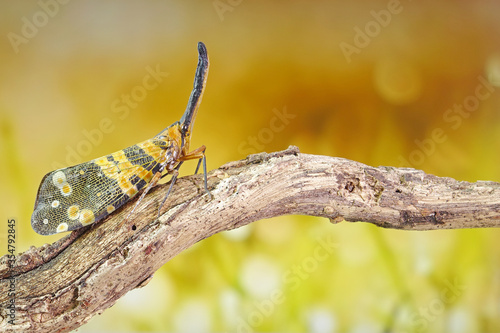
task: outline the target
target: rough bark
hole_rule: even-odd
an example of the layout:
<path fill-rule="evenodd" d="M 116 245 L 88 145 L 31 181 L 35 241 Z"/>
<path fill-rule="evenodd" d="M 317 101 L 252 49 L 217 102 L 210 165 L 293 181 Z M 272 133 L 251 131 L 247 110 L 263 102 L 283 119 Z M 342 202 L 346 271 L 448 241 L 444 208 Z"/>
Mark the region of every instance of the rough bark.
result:
<path fill-rule="evenodd" d="M 32 249 L 16 257 L 13 265 L 9 265 L 6 256 L 0 258 L 0 331 L 11 332 L 35 331 L 40 332 L 63 332 L 75 329 L 111 306 L 128 291 L 146 285 L 156 270 L 183 250 L 201 240 L 221 231 L 233 229 L 258 220 L 286 214 L 297 214 L 324 217 L 335 223 L 343 220 L 372 222 L 380 227 L 413 230 L 500 227 L 500 183 L 481 181 L 472 183 L 437 177 L 415 169 L 387 167 L 370 167 L 360 163 L 340 158 L 301 154 L 295 146 L 281 152 L 252 155 L 244 160 L 229 163 L 209 173 L 209 185 L 213 200 L 204 192 L 201 174 L 180 178 L 163 209 L 161 217 L 156 219 L 158 206 L 169 186 L 158 186 L 149 193 L 128 221 L 122 223 L 136 201 L 130 203 L 99 224 L 73 232 L 56 243 Z M 9 285 L 15 278 L 15 325 L 8 324 Z"/>

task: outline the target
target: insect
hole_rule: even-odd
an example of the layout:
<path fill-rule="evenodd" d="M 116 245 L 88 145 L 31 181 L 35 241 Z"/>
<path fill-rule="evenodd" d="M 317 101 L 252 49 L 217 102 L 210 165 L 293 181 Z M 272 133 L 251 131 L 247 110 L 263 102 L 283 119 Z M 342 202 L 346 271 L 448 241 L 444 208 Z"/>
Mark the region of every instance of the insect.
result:
<path fill-rule="evenodd" d="M 164 176 L 172 174 L 170 187 L 158 210 L 159 217 L 161 207 L 165 202 L 178 176 L 178 170 L 185 160 L 199 159 L 195 174 L 203 163 L 205 191 L 211 196 L 207 186 L 205 146 L 189 151 L 192 128 L 205 88 L 209 65 L 207 51 L 204 43 L 198 42 L 199 58 L 192 91 L 185 111 L 181 119 L 166 128 L 152 138 L 111 154 L 77 165 L 53 171 L 44 176 L 39 187 L 31 220 L 32 227 L 38 234 L 47 235 L 74 230 L 101 220 L 126 203 L 144 189 L 140 198 L 129 216 L 135 209 L 146 194 Z"/>

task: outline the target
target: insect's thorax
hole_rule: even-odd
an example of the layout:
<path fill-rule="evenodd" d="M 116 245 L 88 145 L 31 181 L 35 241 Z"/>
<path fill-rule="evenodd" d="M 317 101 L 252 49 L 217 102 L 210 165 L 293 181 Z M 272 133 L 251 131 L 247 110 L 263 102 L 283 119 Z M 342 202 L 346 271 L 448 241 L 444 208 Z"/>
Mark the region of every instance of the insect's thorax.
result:
<path fill-rule="evenodd" d="M 189 137 L 182 136 L 180 124 L 176 123 L 169 127 L 163 132 L 154 138 L 160 140 L 168 141 L 168 146 L 167 150 L 165 154 L 168 159 L 172 159 L 177 161 L 188 152 L 189 148 Z M 172 171 L 177 164 L 173 165 L 172 163 L 168 163 L 167 167 L 168 171 Z"/>

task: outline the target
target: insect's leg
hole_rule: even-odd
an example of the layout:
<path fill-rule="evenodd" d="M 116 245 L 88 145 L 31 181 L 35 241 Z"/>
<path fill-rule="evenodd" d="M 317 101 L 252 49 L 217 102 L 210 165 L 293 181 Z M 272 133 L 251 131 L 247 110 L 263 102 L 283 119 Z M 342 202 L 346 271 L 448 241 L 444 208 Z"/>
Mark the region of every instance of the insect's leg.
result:
<path fill-rule="evenodd" d="M 204 177 L 204 187 L 211 200 L 212 196 L 208 189 L 207 180 L 207 176 L 206 159 L 205 152 L 206 148 L 204 145 L 194 150 L 183 156 L 182 160 L 199 159 L 198 162 L 195 172 L 196 175 L 198 171 L 201 163 L 203 163 Z"/>
<path fill-rule="evenodd" d="M 173 171 L 172 174 L 171 183 L 167 192 L 167 193 L 164 198 L 158 209 L 158 219 L 160 216 L 160 212 L 163 205 L 166 201 L 177 179 L 179 173 L 178 171 L 183 162 L 180 162 Z"/>
<path fill-rule="evenodd" d="M 198 160 L 198 163 L 195 172 L 196 175 L 198 171 L 201 163 L 203 163 L 204 179 L 204 186 L 205 190 L 208 194 L 211 200 L 212 196 L 208 189 L 207 181 L 207 177 L 206 160 L 206 156 L 204 153 L 203 157 Z"/>
<path fill-rule="evenodd" d="M 156 186 L 161 177 L 161 174 L 162 170 L 161 170 L 154 175 L 148 186 L 144 191 L 141 196 L 138 200 L 136 204 L 132 210 L 123 221 L 120 225 L 120 229 L 123 224 L 123 223 L 127 221 L 132 214 L 134 212 L 145 196 L 152 187 Z"/>
<path fill-rule="evenodd" d="M 195 170 L 194 174 L 197 174 L 202 161 L 203 158 L 204 160 L 205 156 L 205 154 L 202 159 L 201 157 L 198 161 L 197 166 Z"/>
<path fill-rule="evenodd" d="M 205 152 L 206 148 L 204 145 L 186 154 L 179 159 L 183 161 L 189 160 L 202 158 Z"/>
<path fill-rule="evenodd" d="M 212 196 L 208 189 L 207 182 L 207 173 L 206 162 L 206 158 L 205 153 L 201 159 L 199 159 L 199 160 L 197 168 L 195 172 L 195 175 L 197 172 L 201 161 L 203 163 L 204 179 L 204 186 L 205 190 L 208 194 L 211 200 L 212 198 Z"/>

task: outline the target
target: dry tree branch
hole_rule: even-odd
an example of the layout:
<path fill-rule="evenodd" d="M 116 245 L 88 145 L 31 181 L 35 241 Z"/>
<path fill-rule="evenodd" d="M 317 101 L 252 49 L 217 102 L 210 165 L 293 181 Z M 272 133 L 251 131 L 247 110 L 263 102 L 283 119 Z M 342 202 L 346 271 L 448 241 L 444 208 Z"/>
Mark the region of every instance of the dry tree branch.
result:
<path fill-rule="evenodd" d="M 415 169 L 386 167 L 370 167 L 357 162 L 339 158 L 301 154 L 295 146 L 284 151 L 268 154 L 251 155 L 245 160 L 229 163 L 209 173 L 209 187 L 214 198 L 210 200 L 204 191 L 201 175 L 185 177 L 178 180 L 159 220 L 156 219 L 158 204 L 169 186 L 159 186 L 147 196 L 133 217 L 120 228 L 123 220 L 133 206 L 133 202 L 93 227 L 77 230 L 54 244 L 30 249 L 17 257 L 11 268 L 5 255 L 0 260 L 0 331 L 11 332 L 33 331 L 42 332 L 64 332 L 77 328 L 112 305 L 128 291 L 146 285 L 156 270 L 183 250 L 201 240 L 221 231 L 233 229 L 261 219 L 288 214 L 308 215 L 329 218 L 331 222 L 348 221 L 366 221 L 385 228 L 419 230 L 500 227 L 500 183 L 483 181 L 472 183 L 437 177 Z M 9 300 L 7 292 L 13 276 L 15 284 L 15 325 L 8 324 Z"/>

